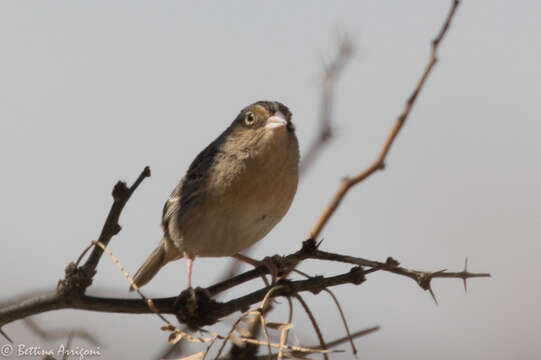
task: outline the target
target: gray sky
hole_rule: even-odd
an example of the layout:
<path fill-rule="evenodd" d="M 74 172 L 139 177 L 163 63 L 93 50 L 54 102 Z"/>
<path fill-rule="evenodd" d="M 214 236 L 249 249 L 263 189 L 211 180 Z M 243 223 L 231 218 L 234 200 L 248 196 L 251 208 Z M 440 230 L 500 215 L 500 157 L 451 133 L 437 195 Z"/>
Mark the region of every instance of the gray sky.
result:
<path fill-rule="evenodd" d="M 74 261 L 90 240 L 96 239 L 111 202 L 110 191 L 117 179 L 132 181 L 146 164 L 153 174 L 134 195 L 121 217 L 122 232 L 111 242 L 111 249 L 132 274 L 160 239 L 161 206 L 196 154 L 215 138 L 245 105 L 260 99 L 279 100 L 291 107 L 303 150 L 317 130 L 321 68 L 333 57 L 340 34 L 348 34 L 356 46 L 356 55 L 338 84 L 335 116 L 336 137 L 304 179 L 289 214 L 253 251 L 255 257 L 296 251 L 343 178 L 364 169 L 374 158 L 428 59 L 430 43 L 447 13 L 450 1 L 290 1 L 181 2 L 177 1 L 57 2 L 1 1 L 0 6 L 0 156 L 2 167 L 0 218 L 0 281 L 3 298 L 54 287 L 68 261 Z M 540 3 L 511 1 L 464 1 L 441 51 L 440 61 L 391 152 L 387 168 L 352 191 L 324 231 L 324 250 L 382 260 L 391 255 L 408 268 L 460 270 L 467 255 L 471 271 L 492 272 L 493 279 L 472 279 L 466 295 L 459 280 L 434 280 L 439 306 L 411 280 L 388 274 L 375 274 L 361 287 L 345 286 L 336 289 L 353 331 L 379 324 L 382 331 L 356 341 L 363 359 L 480 359 L 531 359 L 540 353 L 541 293 L 537 271 L 541 246 L 541 162 L 539 101 L 541 94 L 541 44 Z M 103 341 L 102 358 L 151 358 L 167 343 L 156 317 L 144 315 L 116 315 L 65 310 L 34 317 L 45 329 L 86 328 Z M 175 296 L 185 285 L 185 261 L 169 264 L 144 290 L 151 296 Z M 305 296 L 317 315 L 328 341 L 345 333 L 329 296 Z M 127 283 L 108 258 L 102 259 L 93 286 L 117 296 L 128 296 Z M 227 265 L 228 259 L 207 259 L 195 261 L 194 284 L 211 285 Z M 53 349 L 59 342 L 43 343 L 19 321 L 5 328 L 16 343 Z M 318 342 L 299 307 L 295 314 L 295 333 L 303 345 Z M 348 268 L 334 264 L 307 262 L 301 268 L 309 273 L 334 275 Z M 278 310 L 273 320 L 282 320 L 287 314 Z M 352 357 L 346 344 L 346 353 L 335 358 Z M 216 329 L 225 332 L 231 320 Z M 243 290 L 261 286 L 256 281 Z"/>

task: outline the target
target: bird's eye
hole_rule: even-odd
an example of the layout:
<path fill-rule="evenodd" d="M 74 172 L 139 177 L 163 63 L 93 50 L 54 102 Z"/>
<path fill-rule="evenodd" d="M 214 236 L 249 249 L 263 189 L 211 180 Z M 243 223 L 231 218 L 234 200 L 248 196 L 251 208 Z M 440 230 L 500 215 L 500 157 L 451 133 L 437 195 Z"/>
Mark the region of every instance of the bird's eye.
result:
<path fill-rule="evenodd" d="M 252 126 L 254 124 L 255 118 L 254 114 L 252 112 L 248 112 L 246 115 L 244 120 L 246 125 L 248 126 Z"/>

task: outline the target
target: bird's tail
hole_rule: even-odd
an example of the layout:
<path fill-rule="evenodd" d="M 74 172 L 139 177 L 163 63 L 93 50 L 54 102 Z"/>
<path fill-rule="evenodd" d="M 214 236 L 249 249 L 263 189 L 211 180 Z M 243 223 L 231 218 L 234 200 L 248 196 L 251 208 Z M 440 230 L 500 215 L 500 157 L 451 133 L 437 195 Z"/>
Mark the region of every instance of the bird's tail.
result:
<path fill-rule="evenodd" d="M 177 259 L 181 257 L 176 254 L 172 256 L 171 251 L 166 251 L 171 249 L 166 244 L 166 240 L 164 237 L 160 242 L 156 249 L 152 252 L 143 264 L 137 271 L 133 277 L 134 284 L 139 287 L 143 286 L 151 280 L 158 272 L 162 267 L 170 261 Z M 129 291 L 133 291 L 135 289 L 131 285 Z"/>

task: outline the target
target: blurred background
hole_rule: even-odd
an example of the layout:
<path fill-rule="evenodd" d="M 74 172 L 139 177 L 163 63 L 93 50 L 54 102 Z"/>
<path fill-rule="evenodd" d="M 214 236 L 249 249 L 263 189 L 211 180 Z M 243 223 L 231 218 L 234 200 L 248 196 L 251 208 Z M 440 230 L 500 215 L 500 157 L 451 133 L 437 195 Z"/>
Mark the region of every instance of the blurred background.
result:
<path fill-rule="evenodd" d="M 450 6 L 451 1 L 280 1 L 190 2 L 186 1 L 46 2 L 1 1 L 0 6 L 0 157 L 2 169 L 0 192 L 0 302 L 54 287 L 68 262 L 75 260 L 91 240 L 97 238 L 112 200 L 109 192 L 117 180 L 133 181 L 146 164 L 153 172 L 135 193 L 119 220 L 123 229 L 109 247 L 132 274 L 159 241 L 162 205 L 197 153 L 218 135 L 245 105 L 261 99 L 284 101 L 292 111 L 303 151 L 317 133 L 323 68 L 334 58 L 340 39 L 346 34 L 355 46 L 355 54 L 337 83 L 334 112 L 335 136 L 303 178 L 289 215 L 250 253 L 254 257 L 295 252 L 336 190 L 343 176 L 356 174 L 371 163 L 429 59 L 430 40 L 437 34 Z M 537 272 L 541 250 L 541 146 L 539 142 L 541 82 L 540 2 L 464 1 L 440 50 L 440 60 L 389 155 L 387 169 L 353 189 L 323 232 L 323 250 L 382 260 L 391 255 L 407 267 L 423 270 L 461 270 L 468 256 L 470 272 L 492 272 L 491 279 L 472 279 L 465 294 L 461 280 L 441 279 L 432 283 L 440 305 L 408 278 L 382 273 L 372 274 L 364 285 L 335 287 L 353 331 L 380 324 L 381 331 L 356 340 L 361 358 L 442 359 L 533 359 L 540 355 L 541 289 Z M 99 339 L 102 358 L 157 358 L 167 347 L 167 335 L 158 329 L 162 322 L 153 315 L 122 315 L 61 310 L 33 317 L 45 331 L 85 329 Z M 126 281 L 108 257 L 103 258 L 89 293 L 131 298 Z M 185 287 L 185 260 L 167 265 L 143 291 L 150 296 L 174 296 Z M 327 341 L 344 335 L 343 326 L 328 294 L 304 296 L 314 311 Z M 229 258 L 196 260 L 193 283 L 208 287 L 229 267 Z M 46 342 L 35 335 L 21 320 L 4 327 L 16 344 L 54 348 L 66 338 Z M 301 308 L 296 305 L 292 343 L 315 345 L 318 340 Z M 310 274 L 334 275 L 348 270 L 348 266 L 310 261 L 300 267 Z M 258 280 L 225 295 L 227 299 L 262 286 Z M 284 302 L 270 317 L 274 321 L 286 320 L 288 305 Z M 236 317 L 232 317 L 213 329 L 225 333 Z M 345 353 L 333 356 L 338 359 L 352 359 L 351 349 L 344 343 Z M 81 339 L 72 343 L 94 349 Z"/>

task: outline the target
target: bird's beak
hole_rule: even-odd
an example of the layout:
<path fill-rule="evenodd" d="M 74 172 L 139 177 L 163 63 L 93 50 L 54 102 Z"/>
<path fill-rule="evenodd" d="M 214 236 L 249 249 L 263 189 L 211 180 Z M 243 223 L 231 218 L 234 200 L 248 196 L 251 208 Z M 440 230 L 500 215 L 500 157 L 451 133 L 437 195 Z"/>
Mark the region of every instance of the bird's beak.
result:
<path fill-rule="evenodd" d="M 273 130 L 287 126 L 287 122 L 284 115 L 280 112 L 276 112 L 273 116 L 269 117 L 266 122 L 265 127 L 266 130 Z"/>

